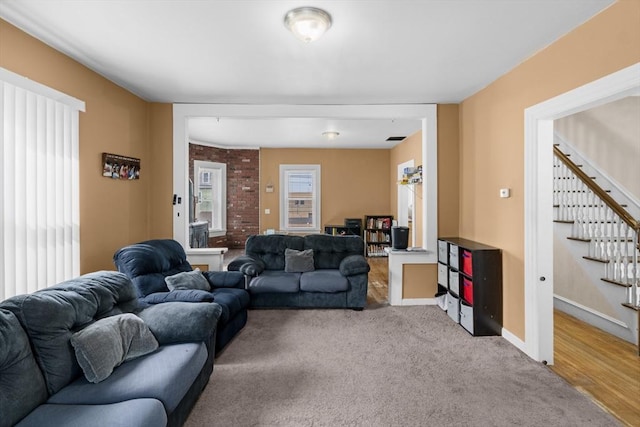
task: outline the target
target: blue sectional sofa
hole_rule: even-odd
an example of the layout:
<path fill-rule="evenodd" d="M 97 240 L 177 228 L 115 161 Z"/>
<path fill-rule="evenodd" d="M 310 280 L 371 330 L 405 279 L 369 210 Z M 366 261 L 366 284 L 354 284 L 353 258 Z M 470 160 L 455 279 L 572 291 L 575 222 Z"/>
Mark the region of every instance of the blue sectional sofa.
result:
<path fill-rule="evenodd" d="M 116 272 L 95 272 L 28 295 L 16 296 L 0 303 L 0 426 L 128 426 L 178 426 L 183 424 L 209 378 L 213 368 L 216 324 L 221 313 L 221 307 L 214 303 L 199 304 L 175 302 L 139 309 L 136 289 L 126 275 Z M 136 358 L 108 365 L 112 355 L 125 358 L 132 355 Z"/>
<path fill-rule="evenodd" d="M 190 273 L 193 269 L 187 259 L 184 249 L 177 241 L 170 239 L 156 239 L 133 244 L 122 248 L 115 253 L 113 260 L 118 271 L 125 273 L 132 281 L 136 288 L 140 304 L 146 306 L 172 301 L 193 302 L 215 302 L 221 306 L 222 312 L 218 323 L 216 339 L 216 353 L 221 352 L 229 342 L 247 323 L 247 309 L 249 305 L 249 295 L 244 288 L 244 276 L 238 272 L 201 272 L 208 282 L 208 290 L 192 289 L 169 290 L 166 279 L 181 273 Z"/>
<path fill-rule="evenodd" d="M 369 266 L 364 255 L 364 242 L 360 236 L 335 236 L 323 234 L 314 234 L 306 236 L 278 235 L 251 235 L 246 241 L 244 254 L 231 261 L 228 266 L 228 270 L 241 272 L 246 275 L 247 289 L 251 296 L 251 307 L 258 308 L 273 307 L 342 308 L 363 309 L 366 305 Z"/>

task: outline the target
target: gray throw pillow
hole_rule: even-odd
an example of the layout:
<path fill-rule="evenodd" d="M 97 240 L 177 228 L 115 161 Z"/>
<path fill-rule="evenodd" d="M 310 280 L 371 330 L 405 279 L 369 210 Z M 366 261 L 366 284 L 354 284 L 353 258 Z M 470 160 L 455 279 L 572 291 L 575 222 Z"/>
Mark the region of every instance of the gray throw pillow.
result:
<path fill-rule="evenodd" d="M 313 271 L 315 270 L 314 265 L 313 250 L 309 249 L 301 251 L 286 248 L 285 251 L 285 272 L 299 272 L 301 273 Z"/>
<path fill-rule="evenodd" d="M 107 378 L 115 368 L 125 361 L 139 357 L 154 351 L 158 348 L 158 343 L 148 327 L 143 320 L 131 313 L 127 313 L 101 319 L 72 335 L 71 340 L 78 362 L 89 382 L 97 383 Z"/>
<path fill-rule="evenodd" d="M 170 291 L 177 290 L 192 290 L 190 289 L 209 291 L 211 290 L 209 283 L 200 270 L 197 267 L 195 270 L 188 272 L 182 272 L 165 278 L 165 283 Z"/>

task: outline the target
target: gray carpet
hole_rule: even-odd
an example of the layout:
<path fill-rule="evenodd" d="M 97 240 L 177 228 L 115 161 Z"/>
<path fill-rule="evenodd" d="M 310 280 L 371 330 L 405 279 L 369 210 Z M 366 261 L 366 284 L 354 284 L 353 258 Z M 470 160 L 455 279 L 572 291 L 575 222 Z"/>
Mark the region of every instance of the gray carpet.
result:
<path fill-rule="evenodd" d="M 347 310 L 250 310 L 248 324 L 217 360 L 211 379 L 187 421 L 186 426 L 580 426 L 617 426 L 618 422 L 544 366 L 531 360 L 501 337 L 472 337 L 436 306 L 404 307 L 377 306 L 358 312 Z"/>

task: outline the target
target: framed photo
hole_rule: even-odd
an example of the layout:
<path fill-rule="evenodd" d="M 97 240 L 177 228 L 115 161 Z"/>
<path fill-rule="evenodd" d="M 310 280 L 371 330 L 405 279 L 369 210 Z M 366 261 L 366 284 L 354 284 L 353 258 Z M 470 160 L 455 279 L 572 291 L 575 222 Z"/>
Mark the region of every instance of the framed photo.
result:
<path fill-rule="evenodd" d="M 140 159 L 119 155 L 107 153 L 102 153 L 102 159 L 103 169 L 102 176 L 114 179 L 133 180 L 139 179 L 140 173 Z"/>

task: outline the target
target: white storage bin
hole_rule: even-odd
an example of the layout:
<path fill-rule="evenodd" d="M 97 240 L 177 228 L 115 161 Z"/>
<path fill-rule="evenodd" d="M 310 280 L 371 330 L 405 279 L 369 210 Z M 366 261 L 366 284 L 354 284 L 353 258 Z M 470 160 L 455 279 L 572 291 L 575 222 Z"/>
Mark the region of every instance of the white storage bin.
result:
<path fill-rule="evenodd" d="M 448 260 L 448 243 L 445 241 L 439 240 L 438 243 L 438 261 L 442 263 L 447 264 Z"/>
<path fill-rule="evenodd" d="M 438 263 L 438 282 L 441 286 L 448 287 L 448 270 L 447 265 Z"/>
<path fill-rule="evenodd" d="M 449 247 L 449 265 L 455 269 L 459 269 L 459 249 L 457 245 L 450 244 Z"/>
<path fill-rule="evenodd" d="M 459 296 L 459 274 L 456 270 L 449 269 L 448 275 L 449 277 L 449 290 L 458 296 Z"/>
<path fill-rule="evenodd" d="M 473 311 L 473 307 L 462 302 L 460 304 L 460 323 L 466 330 L 472 334 L 474 333 Z"/>
<path fill-rule="evenodd" d="M 460 323 L 460 318 L 459 311 L 460 309 L 459 298 L 451 294 L 447 295 L 447 313 L 449 317 L 457 323 Z"/>

